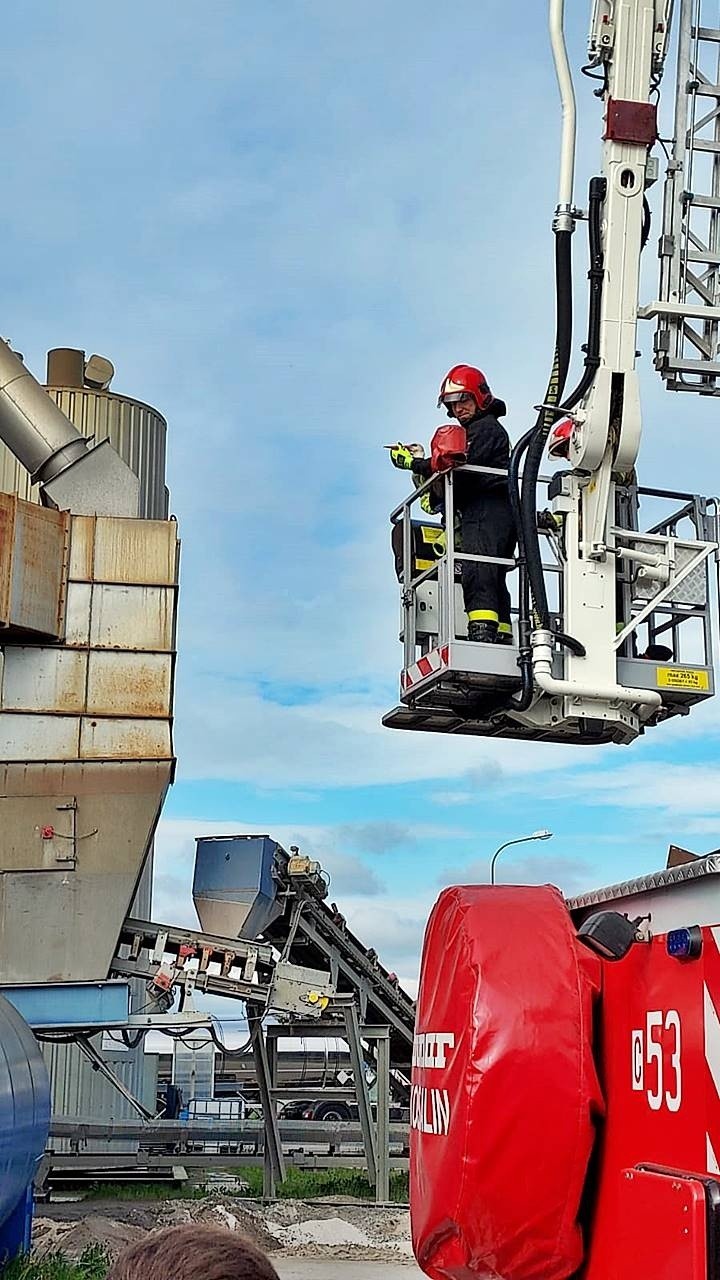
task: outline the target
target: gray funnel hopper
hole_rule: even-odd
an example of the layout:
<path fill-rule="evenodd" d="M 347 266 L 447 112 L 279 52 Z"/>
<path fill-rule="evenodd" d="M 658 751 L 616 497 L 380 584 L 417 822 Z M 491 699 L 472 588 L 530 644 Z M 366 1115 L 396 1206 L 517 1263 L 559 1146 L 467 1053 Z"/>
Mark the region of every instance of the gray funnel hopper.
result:
<path fill-rule="evenodd" d="M 282 912 L 282 905 L 278 903 L 279 881 L 273 873 L 277 858 L 286 862 L 287 856 L 278 844 L 268 836 L 238 835 L 226 837 L 197 837 L 193 890 L 193 899 L 202 930 L 208 933 L 229 937 L 258 938 Z"/>

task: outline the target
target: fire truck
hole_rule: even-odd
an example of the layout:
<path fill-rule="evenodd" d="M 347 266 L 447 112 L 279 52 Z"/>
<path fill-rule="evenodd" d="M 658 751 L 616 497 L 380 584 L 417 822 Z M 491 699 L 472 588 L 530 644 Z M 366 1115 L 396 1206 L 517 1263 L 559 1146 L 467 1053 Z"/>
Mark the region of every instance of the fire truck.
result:
<path fill-rule="evenodd" d="M 444 889 L 431 915 L 425 938 L 417 1016 L 411 1098 L 411 1202 L 414 1249 L 422 1270 L 435 1280 L 568 1280 L 628 1280 L 640 1274 L 658 1280 L 718 1280 L 720 1273 L 720 929 L 717 910 L 720 857 L 714 855 L 566 902 L 552 886 L 463 886 Z"/>
<path fill-rule="evenodd" d="M 718 559 L 717 504 L 697 495 L 641 488 L 635 470 L 642 424 L 636 362 L 638 322 L 655 321 L 654 363 L 670 390 L 720 395 L 720 14 L 704 0 L 594 0 L 586 66 L 603 109 L 602 171 L 591 182 L 585 211 L 574 203 L 575 97 L 564 33 L 563 0 L 550 0 L 550 33 L 563 110 L 560 194 L 555 215 L 557 333 L 552 375 L 535 423 L 513 450 L 508 481 L 520 532 L 513 647 L 471 643 L 466 636 L 458 578 L 468 555 L 454 546 L 453 469 L 444 473 L 444 526 L 425 543 L 441 550 L 430 567 L 417 565 L 423 526 L 419 488 L 392 515 L 401 532 L 402 671 L 400 704 L 384 720 L 390 727 L 573 743 L 628 743 L 713 695 L 713 569 Z M 553 886 L 454 886 L 443 890 L 426 928 L 415 1031 L 411 1096 L 411 1205 L 414 1249 L 421 1268 L 432 1280 L 720 1280 L 720 855 L 676 860 L 658 873 L 567 901 Z M 575 390 L 565 389 L 570 360 L 570 237 L 580 219 L 588 221 L 590 293 L 584 367 Z M 659 240 L 660 272 L 656 300 L 640 304 L 640 264 L 650 233 L 649 189 L 659 180 L 663 154 L 666 160 Z M 549 478 L 546 509 L 542 509 L 540 467 L 548 439 L 563 418 L 567 466 Z M 658 96 L 672 54 L 676 67 L 674 139 L 659 143 Z"/>

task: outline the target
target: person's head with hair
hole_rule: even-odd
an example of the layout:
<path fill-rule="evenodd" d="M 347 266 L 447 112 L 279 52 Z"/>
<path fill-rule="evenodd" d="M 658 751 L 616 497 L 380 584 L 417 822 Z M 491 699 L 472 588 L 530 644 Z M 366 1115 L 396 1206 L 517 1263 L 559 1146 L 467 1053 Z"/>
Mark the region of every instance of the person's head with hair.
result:
<path fill-rule="evenodd" d="M 188 1225 L 151 1233 L 145 1239 L 126 1249 L 110 1269 L 106 1280 L 280 1280 L 271 1263 L 255 1246 L 226 1230 L 217 1228 Z"/>

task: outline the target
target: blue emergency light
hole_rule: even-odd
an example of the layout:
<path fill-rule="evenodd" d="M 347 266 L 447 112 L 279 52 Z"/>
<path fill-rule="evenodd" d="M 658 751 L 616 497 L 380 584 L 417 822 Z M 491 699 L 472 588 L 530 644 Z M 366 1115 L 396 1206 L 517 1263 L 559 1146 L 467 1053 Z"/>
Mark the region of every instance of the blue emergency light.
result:
<path fill-rule="evenodd" d="M 702 933 L 699 926 L 691 926 L 668 931 L 666 942 L 667 953 L 671 957 L 682 960 L 697 958 L 702 953 Z"/>

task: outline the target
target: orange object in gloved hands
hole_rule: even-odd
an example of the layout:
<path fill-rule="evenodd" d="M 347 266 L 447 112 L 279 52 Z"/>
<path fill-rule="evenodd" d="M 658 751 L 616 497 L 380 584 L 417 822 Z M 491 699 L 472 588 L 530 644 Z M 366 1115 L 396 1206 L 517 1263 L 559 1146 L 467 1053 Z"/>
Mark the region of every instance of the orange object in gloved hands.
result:
<path fill-rule="evenodd" d="M 431 470 L 436 473 L 445 471 L 457 466 L 465 464 L 467 460 L 467 435 L 465 427 L 457 423 L 450 425 L 444 425 L 438 428 L 431 441 Z"/>

